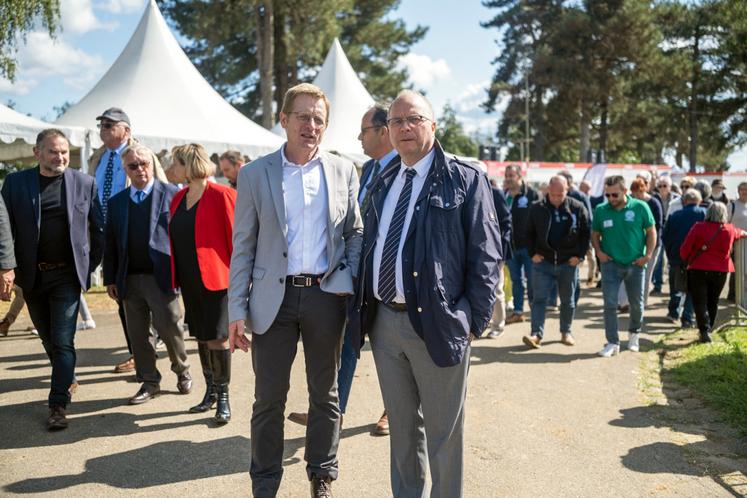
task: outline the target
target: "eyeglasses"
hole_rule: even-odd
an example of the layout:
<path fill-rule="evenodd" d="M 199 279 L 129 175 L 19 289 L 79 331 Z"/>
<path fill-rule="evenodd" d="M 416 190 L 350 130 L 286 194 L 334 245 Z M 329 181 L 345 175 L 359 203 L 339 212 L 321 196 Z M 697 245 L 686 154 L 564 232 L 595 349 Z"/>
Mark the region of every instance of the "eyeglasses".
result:
<path fill-rule="evenodd" d="M 378 129 L 383 127 L 386 125 L 371 125 L 373 126 L 362 127 L 360 131 L 361 131 L 361 135 L 362 134 L 371 129 Z"/>
<path fill-rule="evenodd" d="M 391 127 L 401 128 L 405 122 L 412 126 L 417 126 L 426 121 L 432 121 L 424 116 L 416 114 L 401 118 L 391 118 L 387 120 L 387 124 Z"/>
<path fill-rule="evenodd" d="M 292 114 L 296 116 L 298 120 L 305 124 L 309 124 L 313 121 L 314 125 L 318 127 L 322 127 L 326 125 L 326 119 L 321 116 L 300 112 L 293 111 L 288 114 Z"/>
<path fill-rule="evenodd" d="M 621 194 L 619 193 L 606 193 L 604 194 L 606 198 L 616 198 L 620 197 Z"/>
<path fill-rule="evenodd" d="M 146 168 L 150 163 L 146 161 L 139 161 L 141 162 L 138 162 L 128 163 L 126 167 L 132 171 L 136 171 L 138 168 L 143 167 L 143 169 L 147 169 Z"/>

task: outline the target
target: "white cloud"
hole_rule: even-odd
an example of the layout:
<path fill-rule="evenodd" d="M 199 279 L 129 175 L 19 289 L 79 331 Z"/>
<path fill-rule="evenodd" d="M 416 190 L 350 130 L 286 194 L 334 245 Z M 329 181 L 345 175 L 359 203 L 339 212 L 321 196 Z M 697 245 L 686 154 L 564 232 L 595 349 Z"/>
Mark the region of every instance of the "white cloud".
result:
<path fill-rule="evenodd" d="M 87 89 L 94 80 L 99 77 L 104 67 L 104 60 L 99 56 L 93 56 L 61 40 L 52 40 L 46 32 L 35 31 L 27 36 L 26 44 L 21 47 L 18 56 L 19 63 L 18 80 L 20 88 L 16 92 L 23 90 L 23 81 L 27 84 L 27 92 L 38 84 L 36 80 L 55 77 L 61 78 L 64 83 L 74 88 L 82 90 Z"/>
<path fill-rule="evenodd" d="M 30 93 L 32 89 L 38 85 L 38 81 L 34 79 L 16 78 L 16 82 L 11 82 L 4 78 L 0 78 L 0 93 L 3 93 L 20 96 L 26 95 Z"/>
<path fill-rule="evenodd" d="M 407 69 L 410 82 L 419 87 L 428 87 L 438 79 L 447 77 L 451 75 L 451 70 L 444 58 L 434 60 L 426 55 L 409 53 L 399 58 L 398 67 Z"/>
<path fill-rule="evenodd" d="M 138 12 L 144 9 L 145 1 L 143 0 L 104 0 L 97 5 L 97 9 L 115 14 L 125 14 Z"/>
<path fill-rule="evenodd" d="M 61 0 L 60 10 L 62 19 L 63 33 L 82 34 L 96 30 L 114 30 L 119 24 L 115 22 L 104 22 L 96 16 L 93 9 L 93 5 L 91 0 Z"/>

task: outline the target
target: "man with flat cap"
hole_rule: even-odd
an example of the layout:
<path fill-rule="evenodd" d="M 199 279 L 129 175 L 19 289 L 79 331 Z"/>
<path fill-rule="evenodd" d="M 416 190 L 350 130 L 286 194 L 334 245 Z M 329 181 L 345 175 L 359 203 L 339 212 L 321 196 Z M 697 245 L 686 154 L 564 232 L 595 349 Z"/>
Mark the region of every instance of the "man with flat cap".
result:
<path fill-rule="evenodd" d="M 88 174 L 95 177 L 104 220 L 106 220 L 106 214 L 109 199 L 127 187 L 127 180 L 122 161 L 122 153 L 124 149 L 136 143 L 131 134 L 131 125 L 129 117 L 121 108 L 111 107 L 96 118 L 103 146 L 97 149 L 90 158 Z M 129 338 L 127 334 L 126 323 L 123 307 L 120 303 L 118 310 L 130 356 L 127 360 L 115 366 L 115 374 L 135 371 L 135 363 Z"/>

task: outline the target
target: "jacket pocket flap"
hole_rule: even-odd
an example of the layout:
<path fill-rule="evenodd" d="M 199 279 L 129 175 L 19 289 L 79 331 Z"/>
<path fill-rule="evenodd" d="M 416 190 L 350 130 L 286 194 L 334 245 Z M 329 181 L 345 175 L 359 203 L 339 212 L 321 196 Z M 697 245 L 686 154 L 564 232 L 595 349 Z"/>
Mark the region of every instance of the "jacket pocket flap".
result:
<path fill-rule="evenodd" d="M 264 268 L 256 267 L 254 267 L 252 272 L 252 276 L 254 280 L 262 280 L 266 272 Z"/>

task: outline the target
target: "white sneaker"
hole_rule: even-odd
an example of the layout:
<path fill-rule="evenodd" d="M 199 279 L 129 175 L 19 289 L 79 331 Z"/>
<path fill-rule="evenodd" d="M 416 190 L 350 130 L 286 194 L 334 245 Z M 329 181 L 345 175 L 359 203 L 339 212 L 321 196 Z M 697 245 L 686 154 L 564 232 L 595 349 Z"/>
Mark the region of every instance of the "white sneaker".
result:
<path fill-rule="evenodd" d="M 630 333 L 628 342 L 627 347 L 628 350 L 634 352 L 639 352 L 640 349 L 639 344 L 639 333 Z"/>
<path fill-rule="evenodd" d="M 89 320 L 85 320 L 77 324 L 76 330 L 80 330 L 95 329 L 96 325 L 95 321 L 93 319 Z"/>
<path fill-rule="evenodd" d="M 608 358 L 618 354 L 620 349 L 619 345 L 615 344 L 607 343 L 602 350 L 598 352 L 598 355 L 602 357 Z"/>
<path fill-rule="evenodd" d="M 38 330 L 36 328 L 32 328 L 29 330 L 32 335 L 39 336 Z"/>

